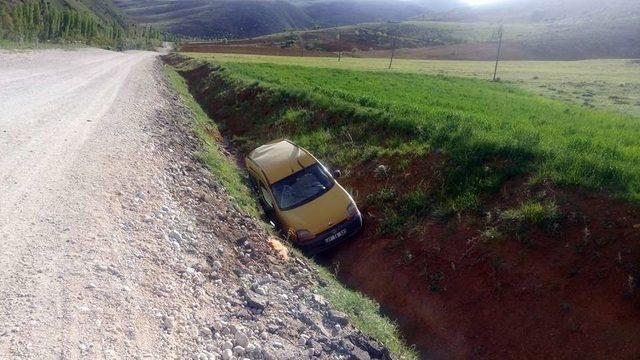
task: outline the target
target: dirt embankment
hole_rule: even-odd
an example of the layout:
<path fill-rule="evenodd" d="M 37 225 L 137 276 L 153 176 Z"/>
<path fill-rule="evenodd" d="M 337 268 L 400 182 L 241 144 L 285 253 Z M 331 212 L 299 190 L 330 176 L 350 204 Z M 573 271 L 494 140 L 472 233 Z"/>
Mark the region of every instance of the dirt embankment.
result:
<path fill-rule="evenodd" d="M 640 353 L 640 287 L 640 211 L 637 207 L 614 200 L 605 195 L 572 189 L 562 189 L 549 184 L 531 186 L 519 178 L 505 184 L 495 198 L 486 200 L 485 215 L 467 214 L 448 219 L 427 218 L 409 231 L 398 236 L 381 236 L 377 231 L 382 212 L 375 206 L 364 206 L 363 210 L 367 215 L 367 227 L 361 237 L 327 254 L 327 261 L 339 268 L 341 279 L 379 301 L 399 322 L 410 342 L 418 344 L 424 354 L 440 358 L 538 358 L 543 357 L 563 359 L 582 358 L 633 358 Z M 514 227 L 498 219 L 501 211 L 518 205 L 535 194 L 542 193 L 558 202 L 563 218 L 551 228 L 528 225 Z M 356 168 L 344 182 L 357 190 L 361 201 L 389 182 L 414 181 L 415 176 L 428 180 L 431 174 L 419 170 L 428 164 L 420 163 L 402 172 L 389 162 L 390 173 L 401 173 L 398 177 L 379 177 L 372 181 L 373 162 Z"/>
<path fill-rule="evenodd" d="M 483 199 L 481 211 L 470 211 L 442 216 L 427 214 L 401 233 L 383 236 L 380 229 L 384 215 L 380 204 L 370 201 L 370 196 L 387 187 L 393 188 L 397 195 L 420 188 L 425 191 L 440 186 L 445 179 L 442 175 L 449 163 L 444 156 L 434 153 L 414 160 L 408 165 L 391 158 L 380 158 L 359 163 L 344 171 L 343 183 L 354 189 L 366 219 L 365 231 L 360 237 L 326 255 L 323 260 L 337 271 L 343 281 L 377 300 L 388 314 L 398 321 L 405 336 L 418 347 L 424 356 L 435 358 L 560 358 L 637 358 L 640 350 L 640 208 L 611 198 L 606 194 L 560 187 L 547 183 L 532 184 L 527 177 L 516 177 L 505 182 L 500 191 Z M 264 142 L 277 130 L 266 124 L 254 125 L 285 108 L 305 108 L 315 117 L 314 124 L 338 124 L 341 119 L 326 119 L 327 112 L 294 99 L 270 99 L 268 91 L 257 87 L 239 87 L 210 66 L 201 66 L 182 73 L 188 80 L 195 95 L 214 118 L 224 123 L 231 134 Z M 558 217 L 546 224 L 513 221 L 503 216 L 506 210 L 515 208 L 533 198 L 553 199 L 557 206 Z"/>

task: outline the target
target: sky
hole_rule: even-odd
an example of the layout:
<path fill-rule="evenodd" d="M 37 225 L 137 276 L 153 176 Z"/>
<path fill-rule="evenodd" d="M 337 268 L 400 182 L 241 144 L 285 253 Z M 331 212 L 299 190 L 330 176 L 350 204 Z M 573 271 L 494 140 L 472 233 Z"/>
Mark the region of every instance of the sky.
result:
<path fill-rule="evenodd" d="M 470 5 L 483 5 L 490 4 L 494 3 L 501 2 L 500 0 L 464 0 L 462 1 Z"/>

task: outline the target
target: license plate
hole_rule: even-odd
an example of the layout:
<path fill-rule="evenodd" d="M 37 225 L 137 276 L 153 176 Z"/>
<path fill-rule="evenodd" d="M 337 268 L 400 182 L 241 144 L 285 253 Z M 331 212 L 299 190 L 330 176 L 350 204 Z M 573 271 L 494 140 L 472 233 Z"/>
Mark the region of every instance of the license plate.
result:
<path fill-rule="evenodd" d="M 325 243 L 329 243 L 334 241 L 343 236 L 347 234 L 347 229 L 344 229 L 329 237 L 325 240 Z"/>

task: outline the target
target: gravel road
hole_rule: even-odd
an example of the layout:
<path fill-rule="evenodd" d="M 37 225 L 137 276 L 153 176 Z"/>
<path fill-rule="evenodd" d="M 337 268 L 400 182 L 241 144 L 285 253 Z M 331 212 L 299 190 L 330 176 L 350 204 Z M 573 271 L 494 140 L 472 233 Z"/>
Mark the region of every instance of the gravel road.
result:
<path fill-rule="evenodd" d="M 318 278 L 304 259 L 282 259 L 266 245 L 268 236 L 257 223 L 231 205 L 225 192 L 197 160 L 198 142 L 188 129 L 191 115 L 165 83 L 156 53 L 143 52 L 118 53 L 93 49 L 72 51 L 0 52 L 0 358 L 172 358 L 221 359 L 242 358 L 264 359 L 283 358 L 388 358 L 386 350 L 350 326 L 346 317 L 335 311 L 314 291 Z"/>

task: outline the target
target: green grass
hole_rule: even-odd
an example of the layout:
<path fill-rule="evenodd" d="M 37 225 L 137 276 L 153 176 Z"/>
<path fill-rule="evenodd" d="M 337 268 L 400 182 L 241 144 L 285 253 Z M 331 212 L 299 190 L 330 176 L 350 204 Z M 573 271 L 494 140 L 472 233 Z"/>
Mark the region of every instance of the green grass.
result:
<path fill-rule="evenodd" d="M 166 76 L 185 104 L 193 112 L 193 130 L 202 141 L 203 149 L 200 155 L 211 171 L 219 180 L 230 195 L 232 201 L 243 210 L 257 218 L 260 213 L 258 205 L 243 178 L 242 172 L 232 160 L 224 155 L 220 150 L 218 140 L 211 134 L 217 132 L 217 126 L 208 116 L 189 92 L 186 82 L 172 67 L 166 66 L 164 70 Z M 351 290 L 345 287 L 328 271 L 320 265 L 312 263 L 323 281 L 318 290 L 337 309 L 347 314 L 355 327 L 374 338 L 383 344 L 399 359 L 418 359 L 417 352 L 405 344 L 394 322 L 382 315 L 378 304 L 359 292 Z M 298 252 L 293 250 L 298 256 L 302 256 Z"/>
<path fill-rule="evenodd" d="M 377 156 L 393 153 L 404 154 L 420 154 L 430 150 L 444 150 L 460 167 L 458 194 L 465 196 L 495 188 L 505 177 L 517 173 L 530 172 L 556 183 L 612 192 L 622 198 L 633 201 L 640 201 L 640 118 L 610 112 L 593 110 L 540 97 L 511 86 L 470 79 L 397 73 L 353 71 L 272 64 L 228 63 L 224 66 L 231 75 L 246 81 L 255 81 L 282 90 L 284 96 L 299 96 L 311 99 L 315 106 L 341 111 L 342 121 L 364 143 L 358 149 L 335 147 L 340 128 L 327 127 L 304 132 L 304 121 L 296 134 L 288 134 L 330 160 L 342 164 L 369 156 L 372 150 Z M 490 160 L 497 158 L 508 160 L 508 164 L 491 168 Z M 384 127 L 385 133 L 375 133 L 375 125 Z M 348 117 L 365 119 L 366 123 L 358 122 Z"/>
<path fill-rule="evenodd" d="M 640 64 L 631 60 L 617 59 L 604 60 L 564 61 L 504 61 L 500 63 L 498 74 L 502 81 L 543 96 L 590 107 L 605 108 L 640 116 Z M 364 58 L 343 58 L 341 62 L 333 58 L 269 56 L 225 54 L 187 53 L 188 56 L 205 60 L 214 60 L 219 63 L 267 63 L 283 65 L 295 65 L 318 68 L 396 72 L 417 74 L 444 75 L 484 79 L 491 79 L 493 74 L 494 61 L 455 61 L 395 59 L 392 71 L 387 71 L 388 59 Z"/>
<path fill-rule="evenodd" d="M 547 226 L 558 220 L 560 216 L 557 205 L 552 201 L 549 200 L 545 201 L 536 201 L 530 200 L 523 203 L 518 207 L 504 211 L 501 215 L 502 219 L 520 224 L 526 223 L 543 226 Z"/>

